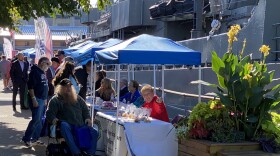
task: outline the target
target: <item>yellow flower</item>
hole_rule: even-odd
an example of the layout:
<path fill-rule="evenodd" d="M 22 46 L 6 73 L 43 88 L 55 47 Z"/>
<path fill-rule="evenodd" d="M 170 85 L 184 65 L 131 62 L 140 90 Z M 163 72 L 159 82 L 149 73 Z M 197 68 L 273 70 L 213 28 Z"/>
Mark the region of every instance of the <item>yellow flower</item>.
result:
<path fill-rule="evenodd" d="M 247 67 L 250 72 L 253 68 L 253 64 L 247 63 Z"/>
<path fill-rule="evenodd" d="M 211 102 L 210 107 L 210 109 L 214 109 L 216 104 L 215 102 Z"/>
<path fill-rule="evenodd" d="M 242 78 L 248 80 L 252 78 L 253 77 L 249 74 L 247 74 Z"/>
<path fill-rule="evenodd" d="M 269 55 L 269 53 L 270 47 L 266 45 L 262 45 L 259 50 L 260 52 L 264 54 L 265 57 Z"/>
<path fill-rule="evenodd" d="M 231 45 L 233 41 L 237 41 L 237 38 L 235 37 L 238 33 L 240 29 L 240 26 L 238 25 L 234 25 L 236 26 L 231 26 L 231 27 L 228 33 L 227 34 L 228 38 L 229 36 L 228 41 Z"/>

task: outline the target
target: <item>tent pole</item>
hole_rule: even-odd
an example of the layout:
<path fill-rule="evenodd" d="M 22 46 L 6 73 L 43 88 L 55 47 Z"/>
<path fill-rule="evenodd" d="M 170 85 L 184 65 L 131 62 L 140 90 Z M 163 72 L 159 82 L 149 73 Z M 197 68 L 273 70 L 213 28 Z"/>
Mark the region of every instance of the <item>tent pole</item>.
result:
<path fill-rule="evenodd" d="M 118 122 L 119 124 L 118 118 L 119 110 L 119 106 L 118 108 L 119 104 L 119 100 L 120 94 L 119 95 L 120 91 L 120 64 L 118 64 L 118 79 L 117 83 L 118 81 L 117 86 L 117 100 L 115 101 L 116 103 L 117 108 L 116 121 L 116 126 L 115 141 L 114 145 L 115 147 L 115 156 L 117 156 L 117 145 L 116 147 L 117 143 L 117 137 L 119 133 Z"/>
<path fill-rule="evenodd" d="M 201 83 L 199 83 L 198 86 L 198 92 L 199 96 L 198 101 L 200 104 L 201 100 Z M 199 81 L 201 81 L 201 65 L 199 65 Z"/>
<path fill-rule="evenodd" d="M 164 75 L 165 65 L 162 65 L 162 99 L 164 102 L 164 86 L 165 88 L 164 84 L 165 78 L 164 80 Z"/>
<path fill-rule="evenodd" d="M 154 63 L 153 68 L 154 82 L 153 80 L 154 85 L 153 83 L 154 89 L 154 94 L 156 94 L 156 65 Z"/>
<path fill-rule="evenodd" d="M 131 65 L 128 64 L 127 67 L 127 74 L 128 80 L 127 78 L 128 82 L 130 82 L 130 78 L 131 80 L 130 75 L 130 69 Z"/>
<path fill-rule="evenodd" d="M 115 65 L 114 79 L 114 86 L 117 91 L 117 81 L 116 83 L 117 77 L 117 70 L 121 70 L 116 68 L 119 66 Z"/>
<path fill-rule="evenodd" d="M 91 60 L 91 66 L 90 79 L 89 78 L 90 82 L 91 93 L 90 91 L 92 99 L 91 104 L 92 105 L 91 110 L 91 117 L 93 122 L 94 111 L 94 107 L 93 102 L 94 104 L 93 93 L 93 87 L 92 83 L 93 75 L 93 57 Z M 92 121 L 92 125 L 93 127 L 93 123 Z"/>
<path fill-rule="evenodd" d="M 132 70 L 131 68 L 132 72 L 132 80 L 136 80 L 135 79 L 134 75 L 135 77 L 134 73 L 135 74 L 134 68 L 134 64 L 132 64 L 131 66 Z"/>

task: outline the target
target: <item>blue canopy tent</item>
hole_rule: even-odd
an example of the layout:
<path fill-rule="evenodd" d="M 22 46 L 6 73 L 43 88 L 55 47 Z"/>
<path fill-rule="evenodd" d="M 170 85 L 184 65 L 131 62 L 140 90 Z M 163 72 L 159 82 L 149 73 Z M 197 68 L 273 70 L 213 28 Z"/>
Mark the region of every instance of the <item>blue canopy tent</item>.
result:
<path fill-rule="evenodd" d="M 76 45 L 72 47 L 66 48 L 68 49 L 64 49 L 62 50 L 66 53 L 65 54 L 69 56 L 70 54 L 71 56 L 71 53 L 79 49 L 88 44 L 95 43 L 93 41 L 89 40 L 88 40 L 84 42 Z"/>
<path fill-rule="evenodd" d="M 101 64 L 118 64 L 118 85 L 117 90 L 120 90 L 120 64 L 162 64 L 160 65 L 169 64 L 174 64 L 195 65 L 199 65 L 200 68 L 201 60 L 201 53 L 188 48 L 181 45 L 169 39 L 145 34 L 132 38 L 127 40 L 117 45 L 98 51 L 97 50 L 95 54 L 97 58 Z M 164 65 L 162 68 L 162 96 L 164 100 Z M 201 70 L 199 70 L 199 77 L 201 77 Z M 117 115 L 116 123 L 118 126 L 118 117 Z M 118 130 L 116 126 L 116 134 L 118 134 Z M 119 105 L 119 100 L 118 100 L 117 105 Z M 200 88 L 199 90 L 199 96 L 200 94 Z M 117 98 L 119 99 L 119 93 Z M 119 113 L 117 108 L 117 114 Z M 200 95 L 199 98 L 200 101 Z"/>
<path fill-rule="evenodd" d="M 169 39 L 145 34 L 142 35 L 138 36 L 125 41 L 119 44 L 96 52 L 96 56 L 101 63 L 108 64 L 174 64 L 195 65 L 201 65 L 201 53 L 188 48 L 181 45 Z"/>
<path fill-rule="evenodd" d="M 96 57 L 101 64 L 163 64 L 173 64 L 194 65 L 201 65 L 201 53 L 188 48 L 177 43 L 176 42 L 166 38 L 158 37 L 146 34 L 143 34 L 138 36 L 134 37 L 114 46 L 98 51 L 96 51 Z"/>
<path fill-rule="evenodd" d="M 89 45 L 88 47 L 82 48 L 72 53 L 71 55 L 74 59 L 74 61 L 78 64 L 84 64 L 90 60 L 90 59 L 94 58 L 95 51 L 101 50 L 109 47 L 113 46 L 122 42 L 122 40 L 111 38 L 113 39 L 109 39 L 103 42 L 98 43 L 91 46 Z"/>
<path fill-rule="evenodd" d="M 22 51 L 20 52 L 22 52 L 24 56 L 34 59 L 35 59 L 36 55 L 36 53 L 35 48 L 28 48 L 30 49 L 26 49 Z"/>

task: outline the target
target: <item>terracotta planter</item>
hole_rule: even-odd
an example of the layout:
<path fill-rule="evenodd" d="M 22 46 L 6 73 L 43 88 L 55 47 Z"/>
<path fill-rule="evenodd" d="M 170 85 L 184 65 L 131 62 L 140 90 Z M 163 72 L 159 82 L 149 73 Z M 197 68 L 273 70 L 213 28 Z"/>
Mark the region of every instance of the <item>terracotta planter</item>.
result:
<path fill-rule="evenodd" d="M 222 151 L 247 151 L 260 150 L 260 146 L 259 143 L 253 142 L 232 143 L 218 143 L 205 140 L 197 140 L 192 139 L 188 140 L 181 140 L 179 141 L 178 154 L 180 156 L 216 156 L 220 155 L 218 153 Z"/>

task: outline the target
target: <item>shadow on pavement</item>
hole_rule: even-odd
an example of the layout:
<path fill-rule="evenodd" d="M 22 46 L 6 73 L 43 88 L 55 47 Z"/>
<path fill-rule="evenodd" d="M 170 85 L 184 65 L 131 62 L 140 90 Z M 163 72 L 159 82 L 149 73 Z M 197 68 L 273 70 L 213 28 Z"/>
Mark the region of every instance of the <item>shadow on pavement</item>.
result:
<path fill-rule="evenodd" d="M 22 118 L 31 120 L 31 113 L 30 115 L 31 111 L 29 110 L 21 110 L 21 112 L 17 111 L 14 111 L 14 112 L 13 116 Z"/>
<path fill-rule="evenodd" d="M 45 155 L 46 146 L 35 146 L 31 148 L 28 148 L 21 143 L 22 136 L 24 135 L 24 131 L 17 131 L 16 129 L 12 128 L 10 128 L 11 124 L 0 122 L 0 128 L 1 132 L 0 139 L 1 140 L 0 147 L 0 155 L 3 156 L 23 156 L 27 155 L 31 156 L 35 155 L 37 156 L 41 155 Z"/>
<path fill-rule="evenodd" d="M 10 90 L 1 90 L 1 93 L 12 93 L 14 91 Z"/>

